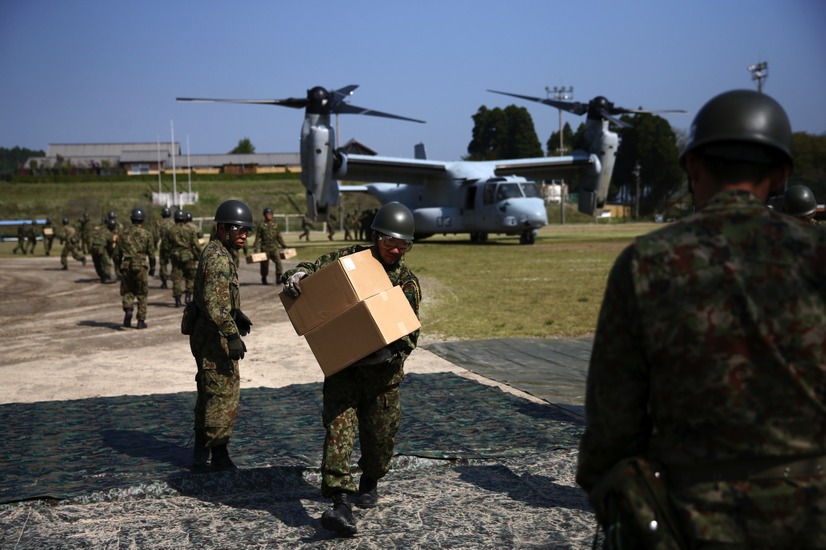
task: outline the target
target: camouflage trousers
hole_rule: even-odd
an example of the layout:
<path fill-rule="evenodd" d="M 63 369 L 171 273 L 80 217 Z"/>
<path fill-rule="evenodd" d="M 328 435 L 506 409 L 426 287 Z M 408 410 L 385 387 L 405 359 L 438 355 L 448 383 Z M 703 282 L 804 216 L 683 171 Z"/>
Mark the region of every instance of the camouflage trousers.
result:
<path fill-rule="evenodd" d="M 280 255 L 279 250 L 276 248 L 263 251 L 267 253 L 267 261 L 261 262 L 260 267 L 260 273 L 262 277 L 268 277 L 270 260 L 275 264 L 276 279 L 280 278 L 281 274 L 284 272 Z M 280 281 L 276 280 L 276 283 Z"/>
<path fill-rule="evenodd" d="M 321 492 L 327 498 L 337 491 L 357 492 L 351 473 L 351 457 L 356 436 L 358 432 L 361 454 L 358 464 L 364 475 L 377 479 L 384 477 L 388 472 L 400 423 L 401 409 L 399 383 L 402 366 L 384 364 L 369 366 L 352 366 L 325 379 L 323 387 L 323 422 L 326 432 L 323 451 Z"/>
<path fill-rule="evenodd" d="M 197 396 L 194 411 L 194 428 L 196 432 L 203 432 L 206 438 L 206 447 L 227 444 L 232 433 L 235 420 L 237 416 L 240 398 L 240 385 L 239 362 L 229 359 L 225 339 L 216 331 L 207 329 L 202 321 L 199 321 L 190 339 L 191 350 L 197 364 L 197 372 L 195 378 L 197 390 Z"/>
<path fill-rule="evenodd" d="M 112 265 L 109 255 L 104 247 L 92 247 L 91 254 L 96 274 L 103 280 L 111 279 L 112 275 L 111 273 Z"/>
<path fill-rule="evenodd" d="M 61 255 L 61 263 L 64 267 L 68 267 L 68 256 L 71 255 L 75 260 L 80 261 L 85 261 L 85 256 L 81 254 L 79 248 L 77 244 L 70 241 L 64 244 Z"/>
<path fill-rule="evenodd" d="M 160 280 L 165 284 L 169 278 L 169 270 L 168 265 L 171 261 L 169 254 L 166 250 L 159 250 L 159 263 L 158 268 Z"/>
<path fill-rule="evenodd" d="M 173 286 L 173 297 L 181 297 L 184 291 L 192 293 L 194 286 L 194 279 L 197 268 L 197 261 L 179 261 L 172 258 L 172 270 L 171 275 Z"/>
<path fill-rule="evenodd" d="M 133 304 L 137 301 L 137 320 L 146 320 L 148 296 L 148 272 L 146 268 L 142 269 L 129 269 L 121 270 L 121 278 L 120 294 L 122 298 L 122 305 L 124 310 L 133 308 Z"/>

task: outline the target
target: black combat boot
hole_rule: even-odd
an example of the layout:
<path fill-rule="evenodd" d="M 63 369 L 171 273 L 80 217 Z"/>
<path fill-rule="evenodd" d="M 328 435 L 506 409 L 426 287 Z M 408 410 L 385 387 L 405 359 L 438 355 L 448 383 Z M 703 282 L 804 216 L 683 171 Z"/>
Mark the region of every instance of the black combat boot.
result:
<path fill-rule="evenodd" d="M 189 291 L 185 291 L 185 303 L 188 304 L 192 301 L 191 294 L 191 292 Z"/>
<path fill-rule="evenodd" d="M 332 508 L 324 512 L 321 518 L 321 525 L 327 530 L 335 532 L 341 536 L 354 536 L 357 532 L 356 522 L 352 512 L 350 496 L 347 492 L 338 492 L 332 498 L 333 504 Z"/>
<path fill-rule="evenodd" d="M 263 275 L 262 274 L 261 279 L 262 285 L 268 285 L 267 278 L 267 276 Z"/>
<path fill-rule="evenodd" d="M 129 308 L 125 308 L 124 310 L 125 314 L 123 322 L 123 326 L 126 327 L 131 327 L 132 316 L 133 314 L 133 309 Z"/>
<path fill-rule="evenodd" d="M 179 296 L 175 296 L 175 307 L 182 307 L 181 297 Z"/>
<path fill-rule="evenodd" d="M 275 284 L 281 284 L 281 280 L 282 274 L 278 273 L 277 275 L 276 273 Z"/>
<path fill-rule="evenodd" d="M 206 445 L 206 438 L 203 432 L 196 430 L 195 435 L 192 464 L 192 470 L 196 472 L 202 472 L 209 468 L 210 450 Z"/>
<path fill-rule="evenodd" d="M 168 287 L 167 280 L 163 279 L 160 288 L 163 289 L 168 289 Z"/>
<path fill-rule="evenodd" d="M 139 329 L 146 329 L 147 327 L 145 320 L 141 319 L 140 318 L 137 322 L 136 328 Z"/>
<path fill-rule="evenodd" d="M 211 448 L 212 456 L 211 469 L 215 472 L 238 470 L 237 466 L 231 460 L 228 453 L 227 444 L 215 446 Z"/>
<path fill-rule="evenodd" d="M 358 507 L 363 508 L 372 508 L 376 507 L 378 503 L 377 484 L 377 480 L 363 474 L 360 480 L 358 494 L 353 499 L 353 504 Z"/>
<path fill-rule="evenodd" d="M 84 255 L 81 259 L 82 266 L 86 267 L 86 259 Z"/>

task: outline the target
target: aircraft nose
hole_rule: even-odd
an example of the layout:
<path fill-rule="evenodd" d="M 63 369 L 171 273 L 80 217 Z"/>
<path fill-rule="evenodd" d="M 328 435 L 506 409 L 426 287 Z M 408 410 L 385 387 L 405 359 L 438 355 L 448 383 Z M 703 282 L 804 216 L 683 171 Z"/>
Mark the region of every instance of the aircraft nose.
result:
<path fill-rule="evenodd" d="M 527 227 L 538 228 L 549 224 L 546 210 L 542 199 L 528 199 L 524 205 L 520 205 L 513 213 L 519 224 Z"/>

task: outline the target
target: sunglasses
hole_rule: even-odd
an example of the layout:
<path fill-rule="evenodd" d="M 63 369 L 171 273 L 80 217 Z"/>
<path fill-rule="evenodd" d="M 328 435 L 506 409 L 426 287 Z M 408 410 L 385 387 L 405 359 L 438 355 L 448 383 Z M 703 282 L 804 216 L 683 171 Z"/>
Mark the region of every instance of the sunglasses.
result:
<path fill-rule="evenodd" d="M 227 227 L 229 231 L 234 232 L 246 234 L 249 234 L 252 228 L 244 226 L 232 225 L 228 225 Z"/>
<path fill-rule="evenodd" d="M 400 239 L 381 234 L 380 233 L 377 237 L 378 242 L 384 249 L 388 251 L 396 249 L 403 253 L 409 251 L 413 245 L 412 241 L 407 241 Z"/>

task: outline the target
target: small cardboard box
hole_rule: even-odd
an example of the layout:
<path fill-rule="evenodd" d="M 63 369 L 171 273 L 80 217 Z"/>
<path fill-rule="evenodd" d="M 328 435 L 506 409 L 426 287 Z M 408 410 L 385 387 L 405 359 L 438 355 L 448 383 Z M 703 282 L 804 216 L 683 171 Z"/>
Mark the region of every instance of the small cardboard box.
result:
<path fill-rule="evenodd" d="M 268 260 L 266 251 L 261 253 L 254 253 L 250 255 L 246 256 L 246 261 L 248 264 L 264 262 Z"/>
<path fill-rule="evenodd" d="M 329 376 L 349 366 L 358 360 L 396 340 L 420 328 L 420 323 L 401 288 L 397 286 L 367 298 L 304 335 L 325 376 Z"/>
<path fill-rule="evenodd" d="M 54 235 L 54 231 L 53 230 L 51 227 L 46 227 L 44 228 L 43 229 L 43 235 L 46 236 L 52 236 Z"/>
<path fill-rule="evenodd" d="M 392 284 L 380 262 L 373 257 L 370 249 L 342 257 L 300 281 L 302 292 L 298 298 L 294 299 L 282 292 L 278 295 L 298 335 L 302 335 L 339 315 L 359 302 L 378 293 L 392 288 Z"/>
<path fill-rule="evenodd" d="M 296 256 L 297 252 L 295 248 L 285 248 L 281 250 L 280 251 L 280 258 L 283 259 L 289 259 Z"/>

